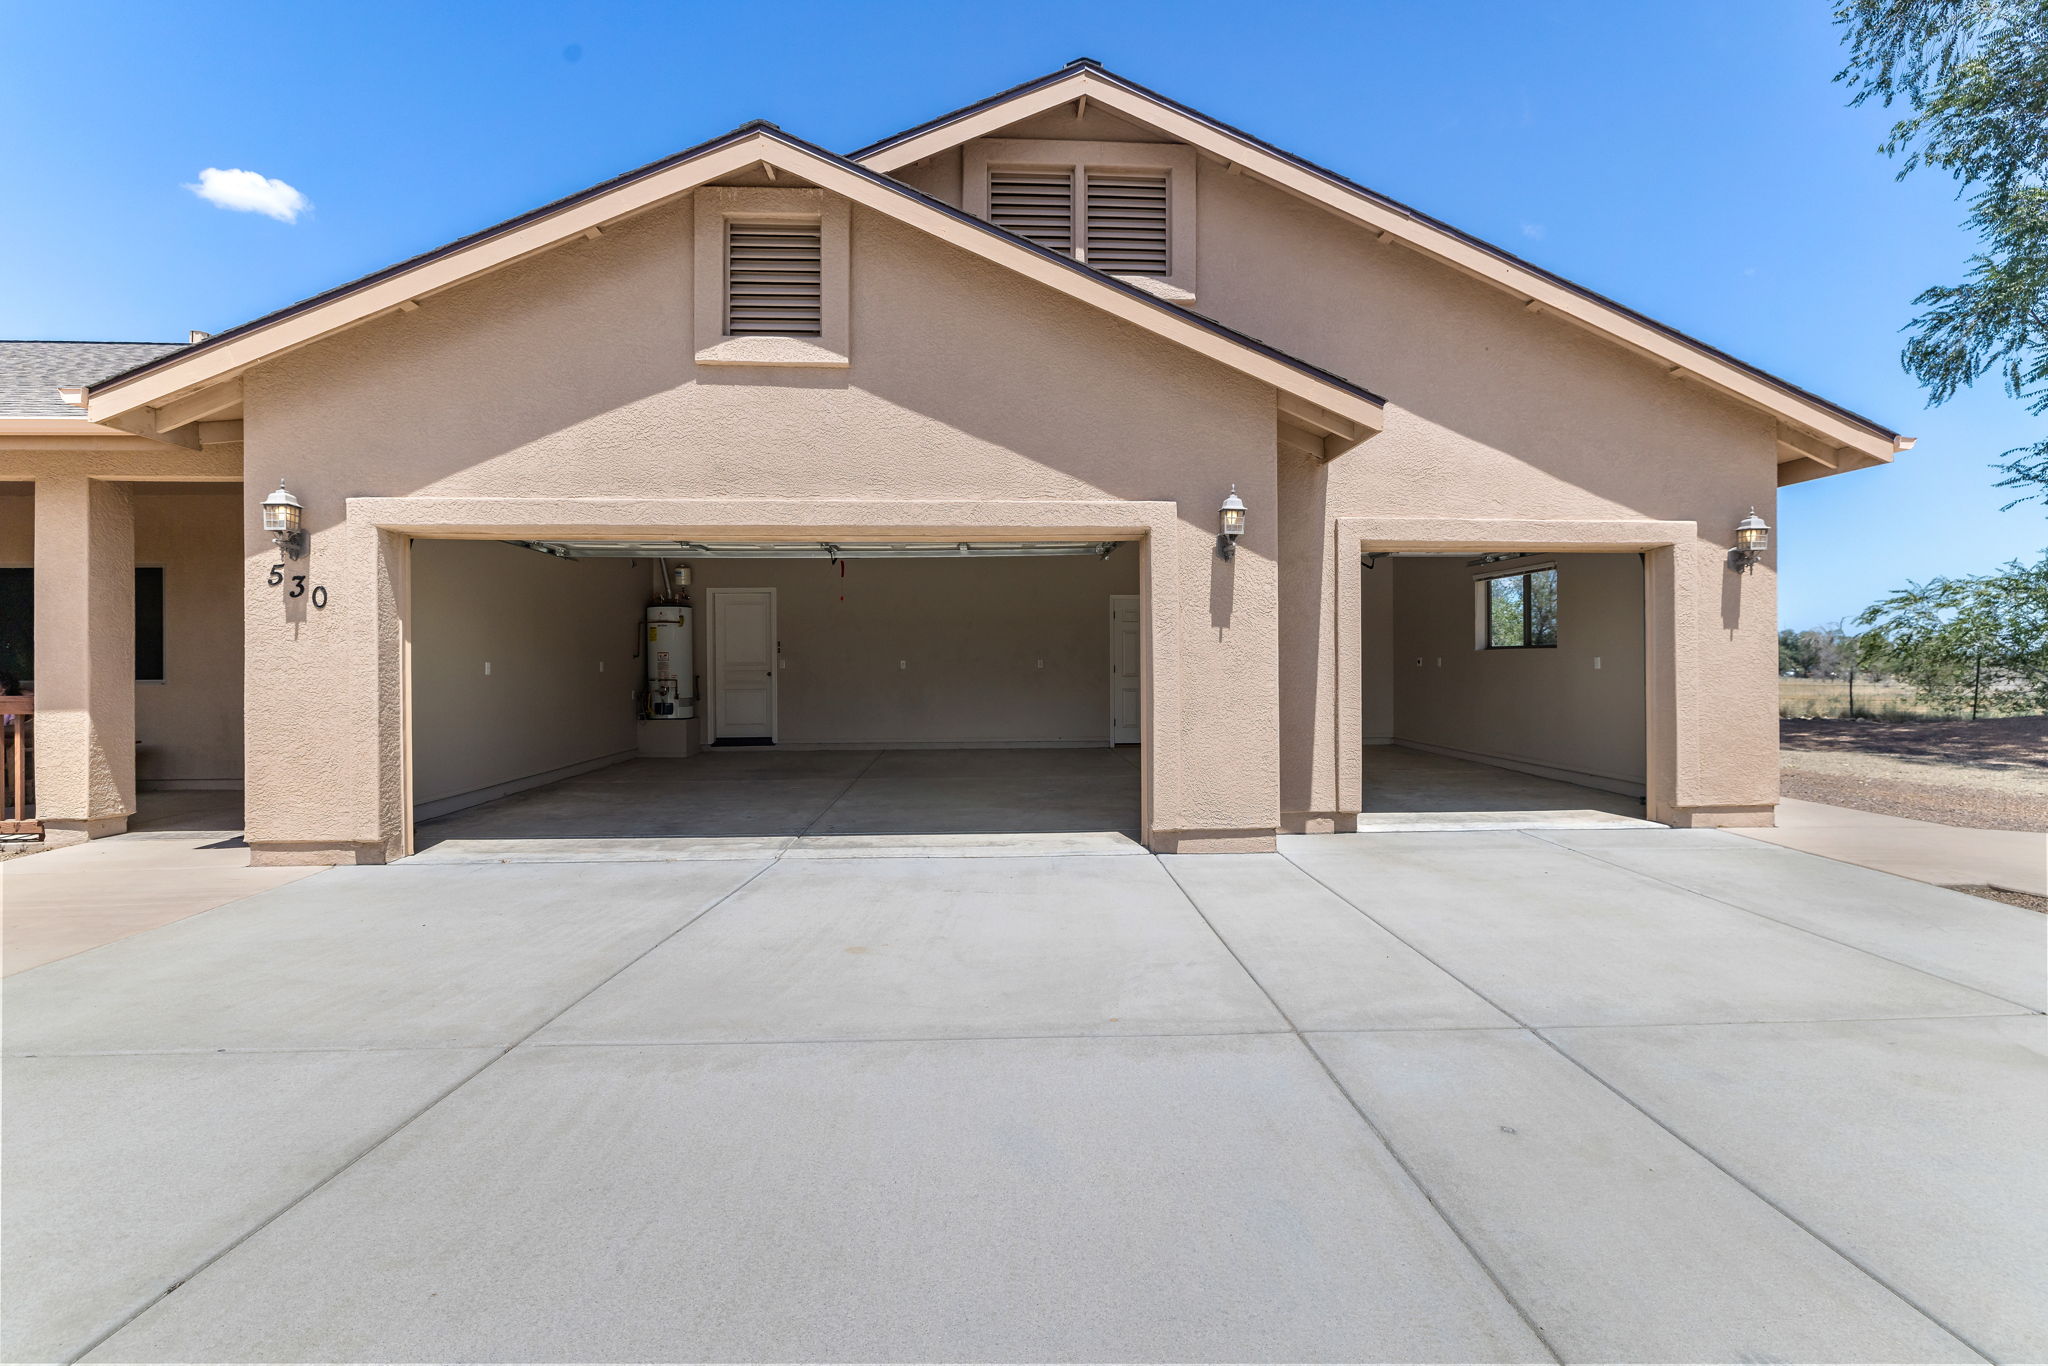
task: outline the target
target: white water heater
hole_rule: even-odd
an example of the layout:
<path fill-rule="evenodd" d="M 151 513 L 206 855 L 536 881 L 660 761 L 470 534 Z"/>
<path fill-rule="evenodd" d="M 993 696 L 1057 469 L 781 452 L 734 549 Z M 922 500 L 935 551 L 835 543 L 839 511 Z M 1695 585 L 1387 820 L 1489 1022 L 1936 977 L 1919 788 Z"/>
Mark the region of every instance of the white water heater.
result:
<path fill-rule="evenodd" d="M 693 718 L 695 710 L 690 606 L 661 604 L 646 608 L 647 717 L 654 720 L 676 720 Z"/>

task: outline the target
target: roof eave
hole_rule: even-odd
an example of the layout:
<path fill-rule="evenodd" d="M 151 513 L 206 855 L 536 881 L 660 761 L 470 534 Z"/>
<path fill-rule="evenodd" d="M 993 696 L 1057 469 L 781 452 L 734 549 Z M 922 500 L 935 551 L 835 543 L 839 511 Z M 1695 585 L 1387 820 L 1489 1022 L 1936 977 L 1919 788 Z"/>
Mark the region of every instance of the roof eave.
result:
<path fill-rule="evenodd" d="M 385 313 L 409 310 L 425 298 L 478 275 L 553 248 L 758 162 L 769 162 L 870 208 L 908 219 L 939 237 L 1199 351 L 1332 413 L 1367 436 L 1383 426 L 1383 400 L 1358 385 L 984 222 L 872 170 L 763 124 L 752 124 L 705 144 L 222 333 L 168 357 L 132 369 L 91 387 L 86 411 L 93 420 L 105 421 L 163 404 L 231 378 L 249 367 Z"/>
<path fill-rule="evenodd" d="M 1867 456 L 1890 456 L 1911 447 L 1911 439 L 1419 211 L 1107 70 L 1084 58 L 1064 68 L 885 139 L 850 155 L 884 174 L 1085 95 L 1114 112 L 1152 126 L 1277 187 L 1319 203 L 1388 238 L 1392 238 L 1507 291 L 1526 304 L 1545 309 L 1665 364 L 1676 378 L 1692 378 L 1807 429 L 1817 437 Z"/>

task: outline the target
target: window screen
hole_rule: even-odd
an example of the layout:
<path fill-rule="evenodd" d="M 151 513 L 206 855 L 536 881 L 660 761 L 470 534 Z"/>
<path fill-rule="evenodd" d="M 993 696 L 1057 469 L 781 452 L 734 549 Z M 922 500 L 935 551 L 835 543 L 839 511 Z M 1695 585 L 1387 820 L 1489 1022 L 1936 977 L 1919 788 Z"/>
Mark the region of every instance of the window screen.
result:
<path fill-rule="evenodd" d="M 1553 567 L 1484 579 L 1485 640 L 1487 648 L 1534 648 L 1557 646 L 1557 570 Z"/>
<path fill-rule="evenodd" d="M 0 674 L 19 682 L 32 679 L 34 666 L 34 607 L 33 570 L 27 567 L 0 568 Z M 139 681 L 164 681 L 164 570 L 159 567 L 138 567 L 135 571 L 135 678 Z"/>

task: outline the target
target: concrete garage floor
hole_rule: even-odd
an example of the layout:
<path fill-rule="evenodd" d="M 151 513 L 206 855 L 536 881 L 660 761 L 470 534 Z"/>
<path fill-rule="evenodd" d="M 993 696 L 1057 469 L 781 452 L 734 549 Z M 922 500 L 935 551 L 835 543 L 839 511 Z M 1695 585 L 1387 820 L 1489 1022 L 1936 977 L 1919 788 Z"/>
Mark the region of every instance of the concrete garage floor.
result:
<path fill-rule="evenodd" d="M 1602 827 L 1652 824 L 1644 819 L 1645 802 L 1640 798 L 1391 744 L 1368 746 L 1364 753 L 1361 831 L 1443 831 L 1467 829 Z"/>
<path fill-rule="evenodd" d="M 2041 1011 L 2048 918 L 1714 831 L 1629 829 L 1292 837 L 1277 856 L 858 857 L 786 848 L 757 857 L 334 869 L 13 977 L 7 983 L 4 1357 L 28 1361 L 748 1360 L 1957 1361 L 2048 1357 L 2047 1021 Z"/>
<path fill-rule="evenodd" d="M 436 862 L 472 862 L 750 857 L 785 851 L 890 853 L 935 845 L 961 851 L 1138 852 L 1140 789 L 1138 746 L 1082 748 L 845 750 L 711 749 L 686 759 L 637 758 L 417 825 L 415 858 Z"/>

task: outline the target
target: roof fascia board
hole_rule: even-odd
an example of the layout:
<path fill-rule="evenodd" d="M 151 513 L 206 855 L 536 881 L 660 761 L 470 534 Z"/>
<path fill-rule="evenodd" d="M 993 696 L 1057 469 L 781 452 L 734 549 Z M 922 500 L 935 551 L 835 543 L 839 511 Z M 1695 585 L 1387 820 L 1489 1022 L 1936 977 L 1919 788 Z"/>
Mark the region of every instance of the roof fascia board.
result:
<path fill-rule="evenodd" d="M 379 277 L 308 308 L 285 311 L 273 321 L 243 334 L 203 343 L 165 365 L 88 391 L 87 415 L 97 421 L 144 406 L 160 406 L 378 314 L 400 311 L 439 291 L 583 236 L 588 230 L 641 211 L 761 160 L 759 133 L 648 175 L 595 197 L 571 202 L 556 212 L 488 236 L 470 246 Z"/>
<path fill-rule="evenodd" d="M 96 421 L 119 417 L 145 406 L 165 406 L 258 363 L 380 314 L 406 308 L 434 293 L 583 235 L 593 229 L 763 161 L 873 210 L 903 220 L 938 238 L 1211 358 L 1322 410 L 1344 425 L 1334 433 L 1351 445 L 1383 427 L 1382 403 L 1213 323 L 1021 240 L 874 172 L 764 129 L 535 219 L 381 277 L 218 343 L 202 343 L 194 352 L 89 393 L 87 414 Z"/>
<path fill-rule="evenodd" d="M 854 155 L 864 164 L 886 173 L 1083 96 L 1221 159 L 1232 167 L 1330 210 L 1386 238 L 1390 238 L 1659 361 L 1669 368 L 1814 432 L 1825 441 L 1883 459 L 1906 447 L 1894 433 L 1852 419 L 1824 402 L 1797 393 L 1700 344 L 1678 336 L 1463 235 L 1440 227 L 1198 116 L 1090 65 L 1071 69 L 1018 89 L 1012 96 Z"/>

